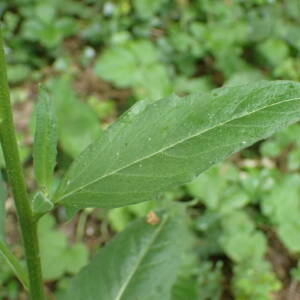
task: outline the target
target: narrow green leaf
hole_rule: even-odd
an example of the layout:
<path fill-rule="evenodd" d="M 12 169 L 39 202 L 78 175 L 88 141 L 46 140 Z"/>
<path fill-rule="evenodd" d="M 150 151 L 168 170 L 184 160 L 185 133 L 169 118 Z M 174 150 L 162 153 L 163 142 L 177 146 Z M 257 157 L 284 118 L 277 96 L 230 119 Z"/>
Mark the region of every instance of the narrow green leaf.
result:
<path fill-rule="evenodd" d="M 24 288 L 28 290 L 29 285 L 28 280 L 28 274 L 20 264 L 17 259 L 4 242 L 5 241 L 0 240 L 0 254 L 8 265 L 9 265 L 14 274 L 15 274 L 22 284 L 23 284 Z"/>
<path fill-rule="evenodd" d="M 197 94 L 182 98 L 174 97 L 161 100 L 147 106 L 141 110 L 134 107 L 122 117 L 85 151 L 80 156 L 73 164 L 67 173 L 60 186 L 56 195 L 56 201 L 70 206 L 85 207 L 117 207 L 152 199 L 161 192 L 190 181 L 208 168 L 232 154 L 266 137 L 288 125 L 300 120 L 300 84 L 287 81 L 279 81 L 271 82 L 263 81 L 258 83 L 240 86 L 221 88 L 206 94 Z"/>
<path fill-rule="evenodd" d="M 0 173 L 0 240 L 4 241 L 5 235 L 5 203 L 7 196 L 6 187 L 2 177 L 1 171 Z"/>
<path fill-rule="evenodd" d="M 34 166 L 35 176 L 38 183 L 41 188 L 45 188 L 49 187 L 53 177 L 53 173 L 56 162 L 57 146 L 57 141 L 56 120 L 54 110 L 51 99 L 49 97 L 47 92 L 41 87 L 39 94 L 39 98 L 36 110 L 36 115 L 35 134 L 33 152 Z"/>
<path fill-rule="evenodd" d="M 87 267 L 83 268 L 79 274 L 73 279 L 69 290 L 63 300 L 79 300 L 83 299 L 88 300 L 102 299 L 109 300 L 131 300 L 135 299 L 144 300 L 160 299 L 169 300 L 171 287 L 175 281 L 178 267 L 180 263 L 181 251 L 180 237 L 182 232 L 181 218 L 165 214 L 160 217 L 160 223 L 151 225 L 144 219 L 140 219 L 128 226 L 126 230 L 119 234 L 103 249 L 98 253 Z"/>

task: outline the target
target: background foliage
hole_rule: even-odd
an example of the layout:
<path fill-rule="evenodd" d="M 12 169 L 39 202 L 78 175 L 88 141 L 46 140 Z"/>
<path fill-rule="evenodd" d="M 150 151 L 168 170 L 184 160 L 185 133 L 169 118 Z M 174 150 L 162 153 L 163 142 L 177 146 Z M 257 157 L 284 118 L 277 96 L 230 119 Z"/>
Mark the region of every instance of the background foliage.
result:
<path fill-rule="evenodd" d="M 53 189 L 58 183 L 62 174 L 79 153 L 126 109 L 141 99 L 153 101 L 171 94 L 186 95 L 194 91 L 206 91 L 222 85 L 231 86 L 263 79 L 285 79 L 300 81 L 300 2 L 296 0 L 254 0 L 250 1 L 236 0 L 131 0 L 113 1 L 81 0 L 11 0 L 0 2 L 0 14 L 4 24 L 9 80 L 11 84 L 22 159 L 28 176 L 28 184 L 33 190 L 32 139 L 35 125 L 34 119 L 38 83 L 42 82 L 50 92 L 58 120 L 58 161 Z M 70 278 L 117 232 L 123 231 L 130 222 L 154 209 L 168 206 L 175 201 L 184 204 L 188 233 L 178 235 L 177 239 L 186 247 L 172 292 L 172 300 L 200 300 L 235 299 L 239 300 L 300 299 L 300 263 L 298 263 L 300 251 L 300 174 L 300 156 L 299 145 L 300 125 L 296 124 L 270 138 L 247 149 L 222 164 L 215 166 L 187 185 L 164 194 L 163 199 L 111 210 L 86 209 L 77 214 L 71 222 L 65 223 L 73 212 L 61 208 L 43 218 L 40 228 L 42 261 L 48 288 L 59 298 L 69 284 Z M 0 299 L 25 299 L 18 283 L 0 260 Z M 22 258 L 15 226 L 15 215 L 10 197 L 6 202 L 8 241 L 18 256 Z M 5 166 L 0 152 L 0 167 Z M 2 188 L 0 198 L 6 198 Z M 0 223 L 0 235 L 3 227 Z"/>

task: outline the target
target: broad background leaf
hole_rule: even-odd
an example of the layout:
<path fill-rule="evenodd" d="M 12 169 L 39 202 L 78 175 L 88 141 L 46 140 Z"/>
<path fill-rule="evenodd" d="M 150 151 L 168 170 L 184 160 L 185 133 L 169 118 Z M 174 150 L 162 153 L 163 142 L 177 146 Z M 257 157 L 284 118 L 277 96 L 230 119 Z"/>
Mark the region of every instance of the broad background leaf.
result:
<path fill-rule="evenodd" d="M 134 0 L 133 3 L 133 5 L 138 14 L 141 18 L 146 19 L 153 17 L 154 14 L 161 9 L 162 5 L 167 2 L 164 0 Z"/>
<path fill-rule="evenodd" d="M 80 272 L 73 280 L 66 296 L 61 299 L 67 300 L 77 300 L 81 299 L 92 300 L 96 299 L 115 300 L 130 300 L 137 299 L 142 300 L 159 299 L 170 300 L 171 287 L 176 279 L 177 270 L 180 264 L 181 251 L 182 247 L 181 238 L 183 225 L 181 216 L 177 215 L 163 214 L 160 218 L 160 223 L 155 225 L 148 224 L 144 218 L 136 221 L 127 227 L 124 231 L 119 234 L 92 259 L 91 263 Z"/>
<path fill-rule="evenodd" d="M 271 221 L 276 230 L 279 237 L 285 246 L 292 252 L 299 253 L 300 249 L 300 242 L 298 238 L 298 234 L 300 227 L 300 222 L 299 218 L 300 212 L 299 200 L 300 188 L 300 177 L 297 173 L 285 178 L 281 178 L 280 182 L 273 188 L 269 195 L 267 195 L 263 198 L 262 205 L 262 209 L 264 213 Z"/>
<path fill-rule="evenodd" d="M 49 187 L 53 177 L 54 168 L 56 164 L 57 146 L 57 136 L 56 121 L 54 109 L 52 102 L 47 92 L 44 88 L 41 88 L 39 94 L 39 98 L 36 110 L 35 137 L 34 139 L 33 154 L 35 177 L 40 187 L 45 188 Z"/>
<path fill-rule="evenodd" d="M 300 119 L 300 84 L 286 81 L 269 82 L 263 81 L 258 83 L 233 87 L 227 87 L 215 90 L 210 93 L 192 95 L 184 98 L 174 97 L 158 101 L 142 108 L 138 105 L 126 113 L 83 153 L 73 164 L 67 173 L 60 186 L 56 195 L 56 201 L 70 206 L 85 207 L 113 207 L 122 206 L 152 199 L 161 192 L 190 181 L 202 172 L 237 151 L 248 146 L 261 139 L 265 138 L 284 127 Z"/>
<path fill-rule="evenodd" d="M 61 147 L 69 156 L 73 158 L 77 156 L 97 137 L 101 134 L 101 127 L 95 111 L 85 103 L 79 100 L 74 91 L 72 77 L 68 75 L 64 75 L 50 82 L 49 87 L 51 91 L 51 95 L 54 102 L 58 123 L 58 129 L 59 143 Z"/>
<path fill-rule="evenodd" d="M 153 100 L 159 99 L 168 95 L 172 92 L 172 87 L 167 70 L 161 61 L 158 49 L 149 41 L 136 40 L 132 41 L 128 41 L 119 45 L 115 45 L 107 49 L 103 53 L 97 60 L 94 69 L 95 74 L 101 78 L 110 81 L 119 87 L 132 87 L 135 95 L 140 99 L 145 99 L 145 98 Z"/>
<path fill-rule="evenodd" d="M 55 220 L 53 216 L 49 215 L 45 215 L 41 220 L 39 224 L 38 231 L 40 244 L 41 260 L 44 278 L 47 280 L 54 280 L 59 278 L 66 273 L 71 274 L 77 273 L 88 261 L 88 251 L 84 245 L 80 243 L 76 243 L 72 245 L 69 245 L 66 236 L 61 232 L 55 229 Z"/>

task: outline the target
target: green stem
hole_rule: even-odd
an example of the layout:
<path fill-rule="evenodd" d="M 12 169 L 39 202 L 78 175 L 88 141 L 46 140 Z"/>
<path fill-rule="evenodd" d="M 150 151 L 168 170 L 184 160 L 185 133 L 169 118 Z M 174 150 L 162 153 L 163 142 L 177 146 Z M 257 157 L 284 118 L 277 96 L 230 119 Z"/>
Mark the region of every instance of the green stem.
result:
<path fill-rule="evenodd" d="M 19 156 L 15 130 L 13 123 L 13 119 L 9 93 L 4 53 L 4 46 L 1 31 L 0 34 L 0 139 L 4 156 L 9 181 L 11 186 L 16 208 L 21 230 L 21 234 L 24 246 L 29 278 L 29 291 L 32 300 L 44 300 L 44 294 L 39 250 L 37 232 L 37 223 L 34 221 L 31 207 L 24 179 L 22 167 Z"/>
<path fill-rule="evenodd" d="M 11 269 L 23 285 L 26 290 L 30 289 L 29 288 L 28 278 L 28 274 L 26 272 L 20 264 L 16 258 L 5 243 L 4 242 L 0 240 L 0 253 L 6 262 L 10 267 Z"/>

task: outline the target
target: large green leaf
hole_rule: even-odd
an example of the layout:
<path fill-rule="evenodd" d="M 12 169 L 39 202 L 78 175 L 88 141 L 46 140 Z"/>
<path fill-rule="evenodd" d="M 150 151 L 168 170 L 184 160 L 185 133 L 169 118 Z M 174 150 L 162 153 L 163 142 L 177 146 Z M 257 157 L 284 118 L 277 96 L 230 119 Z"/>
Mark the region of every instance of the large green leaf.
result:
<path fill-rule="evenodd" d="M 117 207 L 152 199 L 161 192 L 190 181 L 202 172 L 237 151 L 248 146 L 261 139 L 300 119 L 300 84 L 286 81 L 268 82 L 264 81 L 259 83 L 218 89 L 206 94 L 197 94 L 183 98 L 173 97 L 161 100 L 149 105 L 140 104 L 129 111 L 117 122 L 106 131 L 104 135 L 94 142 L 73 164 L 67 173 L 60 186 L 56 195 L 56 201 L 70 206 L 85 207 Z"/>
<path fill-rule="evenodd" d="M 70 288 L 63 300 L 79 300 L 83 299 L 88 300 L 102 299 L 109 300 L 131 300 L 135 299 L 144 300 L 160 299 L 167 300 L 170 298 L 171 287 L 175 281 L 178 267 L 179 267 L 182 247 L 181 238 L 183 226 L 179 217 L 163 214 L 160 218 L 159 224 L 148 224 L 145 219 L 140 219 L 128 226 L 126 230 L 119 234 L 103 249 L 97 254 L 88 266 L 83 269 L 73 280 Z"/>
<path fill-rule="evenodd" d="M 34 166 L 35 176 L 38 183 L 40 187 L 45 188 L 49 187 L 52 180 L 54 168 L 56 163 L 57 145 L 57 138 L 56 121 L 54 109 L 52 102 L 49 97 L 45 89 L 40 89 L 39 100 L 37 105 L 36 112 L 35 134 L 33 152 Z"/>

